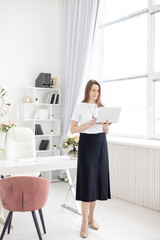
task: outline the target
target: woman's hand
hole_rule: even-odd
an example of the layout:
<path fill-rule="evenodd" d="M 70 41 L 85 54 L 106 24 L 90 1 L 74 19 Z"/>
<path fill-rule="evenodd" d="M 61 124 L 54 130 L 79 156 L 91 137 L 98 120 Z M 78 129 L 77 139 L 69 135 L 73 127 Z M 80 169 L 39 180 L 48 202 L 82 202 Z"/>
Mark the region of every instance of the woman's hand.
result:
<path fill-rule="evenodd" d="M 109 126 L 113 123 L 109 123 L 108 119 L 106 122 L 107 123 L 100 123 L 103 127 L 105 133 L 108 134 L 109 130 Z"/>
<path fill-rule="evenodd" d="M 97 119 L 98 118 L 93 118 L 89 123 L 89 127 L 94 125 Z"/>
<path fill-rule="evenodd" d="M 82 132 L 90 127 L 94 125 L 97 119 L 95 118 L 91 120 L 90 121 L 90 122 L 83 124 L 79 126 L 78 125 L 79 122 L 73 121 L 72 119 L 71 124 L 70 131 L 72 134 Z"/>

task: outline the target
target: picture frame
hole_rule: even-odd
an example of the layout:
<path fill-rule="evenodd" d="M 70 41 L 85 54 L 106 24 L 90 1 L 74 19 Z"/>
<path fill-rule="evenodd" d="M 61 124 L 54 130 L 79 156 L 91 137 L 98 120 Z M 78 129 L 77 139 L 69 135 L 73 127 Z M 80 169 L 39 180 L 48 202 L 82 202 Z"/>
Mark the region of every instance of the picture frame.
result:
<path fill-rule="evenodd" d="M 57 78 L 51 78 L 51 86 L 50 84 L 51 88 L 57 88 Z"/>

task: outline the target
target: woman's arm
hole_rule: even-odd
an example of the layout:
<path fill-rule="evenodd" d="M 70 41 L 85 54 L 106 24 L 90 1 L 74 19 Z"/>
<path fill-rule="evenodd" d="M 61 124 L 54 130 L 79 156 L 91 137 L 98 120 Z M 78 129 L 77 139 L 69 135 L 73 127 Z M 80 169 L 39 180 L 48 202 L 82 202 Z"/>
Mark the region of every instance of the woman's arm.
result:
<path fill-rule="evenodd" d="M 109 133 L 109 126 L 113 123 L 109 123 L 107 119 L 106 123 L 102 123 L 103 129 L 106 135 L 107 134 Z"/>
<path fill-rule="evenodd" d="M 85 124 L 83 124 L 79 126 L 78 127 L 78 122 L 72 120 L 71 123 L 70 131 L 72 134 L 81 132 L 85 130 L 94 124 L 96 120 L 96 118 L 93 119 L 89 122 Z"/>

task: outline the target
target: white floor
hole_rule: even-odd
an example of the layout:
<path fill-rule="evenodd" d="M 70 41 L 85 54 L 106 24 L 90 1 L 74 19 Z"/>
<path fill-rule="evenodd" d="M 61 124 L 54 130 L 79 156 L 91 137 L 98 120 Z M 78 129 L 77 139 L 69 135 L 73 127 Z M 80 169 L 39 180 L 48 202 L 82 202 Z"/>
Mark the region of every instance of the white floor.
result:
<path fill-rule="evenodd" d="M 88 239 L 95 240 L 160 240 L 160 213 L 155 212 L 120 200 L 112 198 L 111 200 L 105 201 L 97 201 L 97 204 L 95 214 L 96 219 L 100 226 L 99 230 L 95 230 L 89 229 L 89 234 Z M 51 184 L 48 202 L 43 210 L 47 232 L 47 234 L 43 235 L 43 240 L 75 240 L 82 239 L 79 235 L 81 223 L 81 216 L 61 207 L 61 203 L 63 203 L 68 188 L 68 184 L 64 182 L 59 182 Z M 14 213 L 13 218 L 13 225 L 14 229 L 12 229 L 10 235 L 6 234 L 3 240 L 38 240 L 38 236 L 36 232 L 32 217 L 30 213 Z M 73 201 L 71 200 L 69 205 L 74 207 Z M 0 233 L 2 230 L 2 226 L 0 223 Z M 72 196 L 69 197 L 72 199 Z"/>

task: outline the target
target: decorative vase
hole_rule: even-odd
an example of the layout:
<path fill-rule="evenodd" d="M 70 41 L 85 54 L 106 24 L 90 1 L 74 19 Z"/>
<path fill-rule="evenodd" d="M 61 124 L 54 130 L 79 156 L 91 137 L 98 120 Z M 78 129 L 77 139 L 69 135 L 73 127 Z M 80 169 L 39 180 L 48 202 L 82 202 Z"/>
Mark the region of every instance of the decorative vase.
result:
<path fill-rule="evenodd" d="M 50 130 L 51 135 L 55 134 L 54 133 L 54 131 L 52 130 Z"/>
<path fill-rule="evenodd" d="M 32 100 L 28 97 L 24 97 L 23 100 L 24 103 L 30 103 L 31 101 Z"/>
<path fill-rule="evenodd" d="M 4 132 L 0 130 L 0 149 L 5 149 L 5 144 L 6 136 L 6 132 Z"/>
<path fill-rule="evenodd" d="M 68 155 L 71 157 L 77 158 L 78 156 L 78 150 L 77 152 L 76 148 L 74 148 L 68 152 Z"/>

